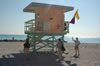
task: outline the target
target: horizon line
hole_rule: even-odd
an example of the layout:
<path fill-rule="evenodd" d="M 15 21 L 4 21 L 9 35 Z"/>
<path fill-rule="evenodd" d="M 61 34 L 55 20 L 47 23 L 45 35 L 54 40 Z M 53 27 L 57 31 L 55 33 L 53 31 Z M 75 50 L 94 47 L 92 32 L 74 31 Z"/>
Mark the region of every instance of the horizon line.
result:
<path fill-rule="evenodd" d="M 100 38 L 99 36 L 77 36 L 79 38 Z M 0 34 L 1 35 L 28 35 L 26 34 Z M 75 37 L 76 39 L 76 36 L 74 36 L 65 35 L 65 37 L 70 37 L 68 38 L 72 37 Z"/>

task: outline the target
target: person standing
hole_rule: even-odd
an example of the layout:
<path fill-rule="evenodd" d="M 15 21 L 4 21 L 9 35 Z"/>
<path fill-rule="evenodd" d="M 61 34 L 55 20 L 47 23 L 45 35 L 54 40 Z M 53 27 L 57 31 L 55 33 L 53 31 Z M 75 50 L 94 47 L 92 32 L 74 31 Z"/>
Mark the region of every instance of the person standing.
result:
<path fill-rule="evenodd" d="M 73 37 L 72 38 L 72 39 L 75 43 L 75 56 L 80 56 L 79 48 L 80 42 L 78 39 L 78 38 L 77 36 L 75 41 Z"/>
<path fill-rule="evenodd" d="M 14 41 L 15 40 L 13 35 L 12 40 Z"/>
<path fill-rule="evenodd" d="M 56 47 L 57 51 L 58 50 L 57 54 L 58 52 L 59 60 L 63 59 L 62 58 L 62 55 L 63 51 L 61 49 L 63 43 L 62 43 L 61 39 L 58 39 L 58 41 Z"/>
<path fill-rule="evenodd" d="M 30 46 L 29 42 L 29 38 L 27 38 L 25 43 L 24 44 L 25 53 L 28 60 L 29 50 Z"/>

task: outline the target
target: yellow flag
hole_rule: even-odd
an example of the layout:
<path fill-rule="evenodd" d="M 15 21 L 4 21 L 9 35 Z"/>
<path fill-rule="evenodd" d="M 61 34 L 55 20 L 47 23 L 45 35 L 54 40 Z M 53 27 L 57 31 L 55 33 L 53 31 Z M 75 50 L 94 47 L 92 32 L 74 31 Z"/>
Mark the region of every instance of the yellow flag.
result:
<path fill-rule="evenodd" d="M 78 9 L 75 14 L 75 16 L 79 21 L 79 18 Z"/>

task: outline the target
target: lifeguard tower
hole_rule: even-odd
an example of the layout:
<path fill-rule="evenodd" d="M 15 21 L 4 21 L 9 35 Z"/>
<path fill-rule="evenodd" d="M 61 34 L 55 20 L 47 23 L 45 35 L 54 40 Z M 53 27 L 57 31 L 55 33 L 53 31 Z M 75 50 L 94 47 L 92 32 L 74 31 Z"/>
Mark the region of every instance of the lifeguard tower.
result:
<path fill-rule="evenodd" d="M 31 19 L 31 20 L 25 22 L 25 34 L 27 34 L 30 39 L 30 43 L 33 50 L 33 52 L 39 51 L 38 50 L 48 46 L 51 47 L 52 52 L 54 50 L 55 42 L 56 42 L 58 38 L 55 38 L 59 36 L 59 38 L 61 38 L 63 42 L 64 40 L 64 35 L 68 33 L 69 33 L 69 23 L 66 21 L 64 21 L 64 13 L 69 11 L 73 10 L 73 7 L 66 6 L 54 5 L 50 4 L 36 3 L 33 2 L 30 4 L 26 7 L 25 7 L 23 11 L 26 12 L 34 13 L 35 14 L 35 18 L 34 16 L 35 19 Z"/>

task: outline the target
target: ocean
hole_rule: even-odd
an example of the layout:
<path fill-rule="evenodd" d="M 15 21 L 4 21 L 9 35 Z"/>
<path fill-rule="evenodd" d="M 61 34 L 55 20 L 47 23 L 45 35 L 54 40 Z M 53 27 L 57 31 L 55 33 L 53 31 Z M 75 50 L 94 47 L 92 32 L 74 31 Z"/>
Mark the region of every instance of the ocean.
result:
<path fill-rule="evenodd" d="M 8 35 L 0 34 L 0 40 L 12 40 L 12 38 L 13 36 L 15 40 L 25 40 L 27 37 L 27 35 Z M 79 38 L 80 42 L 83 43 L 100 43 L 100 38 Z M 64 40 L 70 43 L 74 43 L 73 42 L 71 37 L 67 37 L 65 36 Z"/>

